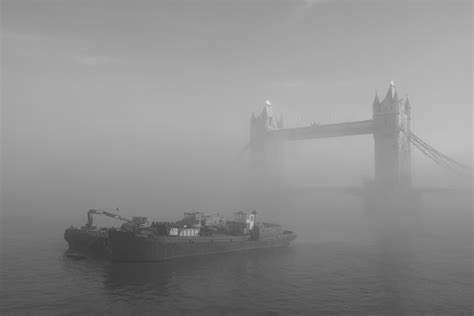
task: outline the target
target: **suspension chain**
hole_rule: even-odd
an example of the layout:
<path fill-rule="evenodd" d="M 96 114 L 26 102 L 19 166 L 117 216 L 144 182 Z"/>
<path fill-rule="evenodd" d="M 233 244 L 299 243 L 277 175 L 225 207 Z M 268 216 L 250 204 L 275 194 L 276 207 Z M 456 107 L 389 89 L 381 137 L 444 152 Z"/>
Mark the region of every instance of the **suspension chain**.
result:
<path fill-rule="evenodd" d="M 444 154 L 440 152 L 431 146 L 416 135 L 413 132 L 408 135 L 405 134 L 410 142 L 419 150 L 426 156 L 433 160 L 434 162 L 443 167 L 460 176 L 472 177 L 473 172 L 471 168 L 465 165 L 460 163 Z"/>

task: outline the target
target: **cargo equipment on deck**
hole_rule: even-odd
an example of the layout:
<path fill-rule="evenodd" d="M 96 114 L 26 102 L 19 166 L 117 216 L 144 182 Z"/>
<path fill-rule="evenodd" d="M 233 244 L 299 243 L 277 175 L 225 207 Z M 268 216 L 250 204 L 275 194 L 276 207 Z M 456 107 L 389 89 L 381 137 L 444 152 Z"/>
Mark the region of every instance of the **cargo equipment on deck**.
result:
<path fill-rule="evenodd" d="M 128 223 L 132 222 L 132 220 L 110 212 L 94 209 L 90 209 L 87 213 L 87 223 L 80 228 L 71 226 L 65 230 L 64 237 L 68 244 L 70 250 L 78 251 L 84 253 L 91 253 L 97 255 L 103 255 L 108 256 L 110 253 L 109 242 L 108 244 L 109 236 L 109 228 L 106 228 L 93 226 L 93 215 L 102 215 L 120 220 Z"/>

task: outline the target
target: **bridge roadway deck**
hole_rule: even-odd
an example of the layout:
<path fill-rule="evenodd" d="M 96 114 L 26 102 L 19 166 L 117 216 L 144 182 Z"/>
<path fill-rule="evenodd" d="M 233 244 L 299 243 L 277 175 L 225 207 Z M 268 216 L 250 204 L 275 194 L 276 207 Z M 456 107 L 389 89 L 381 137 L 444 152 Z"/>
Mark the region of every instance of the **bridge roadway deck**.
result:
<path fill-rule="evenodd" d="M 319 125 L 313 125 L 305 127 L 294 128 L 278 129 L 269 131 L 270 135 L 285 140 L 296 140 L 320 138 L 326 138 L 356 135 L 373 134 L 373 120 L 366 120 L 364 121 L 359 121 Z"/>

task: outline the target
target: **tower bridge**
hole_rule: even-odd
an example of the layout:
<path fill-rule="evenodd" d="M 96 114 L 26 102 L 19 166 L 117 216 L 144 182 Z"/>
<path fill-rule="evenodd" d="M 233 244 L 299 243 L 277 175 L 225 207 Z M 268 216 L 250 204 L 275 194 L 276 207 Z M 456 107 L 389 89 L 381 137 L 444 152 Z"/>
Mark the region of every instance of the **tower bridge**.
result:
<path fill-rule="evenodd" d="M 282 142 L 337 137 L 341 137 L 372 134 L 374 139 L 374 188 L 398 188 L 405 192 L 412 191 L 411 170 L 411 145 L 413 145 L 425 155 L 441 166 L 462 175 L 472 176 L 472 170 L 441 153 L 415 135 L 411 130 L 411 106 L 408 97 L 400 98 L 395 85 L 392 80 L 385 96 L 381 101 L 376 93 L 372 106 L 372 118 L 361 121 L 345 122 L 333 124 L 313 124 L 305 127 L 285 128 L 282 116 L 278 118 L 274 115 L 271 103 L 267 101 L 260 115 L 252 114 L 250 125 L 250 141 L 247 147 L 250 149 L 251 162 L 255 170 L 259 171 L 263 177 L 269 177 L 273 174 L 278 173 L 282 163 Z M 360 190 L 352 190 L 345 188 L 343 192 L 360 192 Z"/>

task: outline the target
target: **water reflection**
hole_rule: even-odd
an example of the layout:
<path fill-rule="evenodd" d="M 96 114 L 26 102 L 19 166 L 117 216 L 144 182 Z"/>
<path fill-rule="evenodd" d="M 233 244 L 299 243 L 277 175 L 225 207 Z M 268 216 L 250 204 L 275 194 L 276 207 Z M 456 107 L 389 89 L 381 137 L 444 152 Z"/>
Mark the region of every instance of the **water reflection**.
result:
<path fill-rule="evenodd" d="M 375 261 L 375 271 L 379 290 L 378 301 L 380 309 L 392 315 L 400 315 L 405 314 L 410 310 L 409 305 L 413 296 L 413 285 L 411 281 L 413 277 L 413 268 L 415 257 L 416 232 L 419 228 L 420 212 L 419 205 L 416 204 L 394 203 L 388 206 L 386 202 L 383 207 L 379 206 L 376 212 L 368 219 L 371 223 L 376 254 Z"/>
<path fill-rule="evenodd" d="M 113 262 L 109 263 L 105 269 L 104 287 L 107 294 L 114 299 L 120 298 L 127 299 L 133 292 L 133 296 L 142 296 L 149 300 L 154 300 L 158 302 L 169 295 L 190 299 L 204 299 L 226 294 L 233 295 L 232 290 L 241 288 L 251 279 L 271 272 L 277 267 L 271 262 L 277 262 L 291 258 L 294 254 L 294 248 L 277 248 L 256 250 L 227 254 L 210 255 L 177 259 L 159 262 L 143 262 L 139 263 Z"/>

